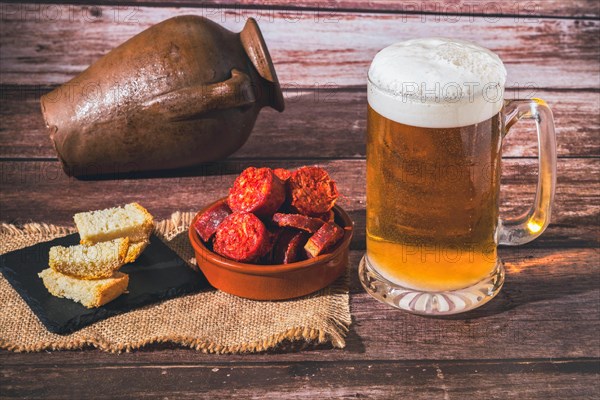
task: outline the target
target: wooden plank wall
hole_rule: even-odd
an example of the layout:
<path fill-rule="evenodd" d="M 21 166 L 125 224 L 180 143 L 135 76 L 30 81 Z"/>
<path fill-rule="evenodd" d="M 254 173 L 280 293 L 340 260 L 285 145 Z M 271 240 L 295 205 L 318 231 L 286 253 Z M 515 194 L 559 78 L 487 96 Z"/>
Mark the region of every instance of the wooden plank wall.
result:
<path fill-rule="evenodd" d="M 0 351 L 3 396 L 70 398 L 158 395 L 167 390 L 178 398 L 197 398 L 197 388 L 213 389 L 212 398 L 236 392 L 240 397 L 275 398 L 351 397 L 369 394 L 375 397 L 462 398 L 487 392 L 498 398 L 592 398 L 598 395 L 600 304 L 598 300 L 600 129 L 600 38 L 599 2 L 593 0 L 485 2 L 481 1 L 310 1 L 225 1 L 159 0 L 102 2 L 0 4 L 0 221 L 18 224 L 36 220 L 68 225 L 74 212 L 139 200 L 161 219 L 176 210 L 192 210 L 225 193 L 237 172 L 249 165 L 292 167 L 309 163 L 320 163 L 330 170 L 345 195 L 342 205 L 349 210 L 357 226 L 351 254 L 351 308 L 354 320 L 344 352 L 316 346 L 302 352 L 227 356 L 205 355 L 166 346 L 119 356 L 90 351 L 85 353 L 17 354 Z M 381 306 L 363 292 L 356 278 L 356 266 L 364 250 L 366 70 L 376 51 L 395 41 L 414 37 L 439 35 L 474 40 L 498 53 L 508 66 L 509 98 L 543 97 L 553 108 L 557 125 L 559 163 L 556 202 L 552 225 L 540 239 L 525 247 L 500 249 L 510 274 L 499 299 L 463 319 L 433 320 L 409 315 Z M 76 75 L 113 47 L 158 21 L 180 14 L 201 14 L 239 32 L 247 16 L 257 18 L 268 44 L 285 91 L 287 108 L 284 114 L 264 109 L 248 143 L 226 162 L 155 175 L 140 174 L 111 180 L 77 180 L 63 175 L 45 131 L 39 110 L 39 96 Z M 536 176 L 536 145 L 531 123 L 514 128 L 504 144 L 503 213 L 523 212 L 532 200 Z M 89 386 L 105 386 L 109 381 L 115 388 L 89 395 Z"/>
<path fill-rule="evenodd" d="M 364 86 L 366 70 L 376 51 L 395 41 L 420 36 L 451 36 L 463 39 L 474 39 L 497 52 L 509 67 L 508 86 L 521 88 L 532 85 L 542 88 L 594 88 L 599 67 L 596 62 L 598 21 L 593 19 L 561 19 L 545 17 L 475 17 L 459 15 L 425 15 L 386 13 L 326 13 L 310 10 L 250 9 L 129 6 L 21 5 L 3 4 L 3 29 L 7 32 L 20 32 L 21 40 L 15 41 L 13 35 L 2 35 L 2 84 L 59 84 L 74 76 L 92 62 L 128 38 L 153 24 L 173 16 L 193 13 L 206 16 L 235 31 L 241 30 L 246 17 L 253 16 L 261 24 L 284 88 L 317 88 L 326 85 L 338 87 Z M 23 46 L 24 41 L 35 43 L 35 47 Z"/>

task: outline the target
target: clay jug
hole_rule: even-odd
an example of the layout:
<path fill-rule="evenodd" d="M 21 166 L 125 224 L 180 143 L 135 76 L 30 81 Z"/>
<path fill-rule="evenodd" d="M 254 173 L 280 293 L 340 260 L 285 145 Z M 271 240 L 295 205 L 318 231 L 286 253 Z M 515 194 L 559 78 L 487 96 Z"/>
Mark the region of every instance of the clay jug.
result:
<path fill-rule="evenodd" d="M 203 17 L 188 15 L 169 19 L 151 27 L 112 50 L 76 77 L 41 98 L 42 112 L 56 151 L 66 174 L 79 176 L 177 168 L 223 159 L 241 147 L 249 137 L 260 109 L 267 105 L 281 112 L 284 108 L 283 97 L 269 53 L 256 21 L 250 18 L 240 33 L 234 33 Z"/>

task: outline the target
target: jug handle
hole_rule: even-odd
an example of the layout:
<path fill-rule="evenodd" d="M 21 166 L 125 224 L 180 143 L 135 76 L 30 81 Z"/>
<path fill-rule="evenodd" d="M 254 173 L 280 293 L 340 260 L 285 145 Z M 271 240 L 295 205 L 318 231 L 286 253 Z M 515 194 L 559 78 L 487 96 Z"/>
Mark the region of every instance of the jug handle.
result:
<path fill-rule="evenodd" d="M 166 118 L 173 121 L 179 121 L 192 119 L 212 110 L 235 108 L 253 104 L 256 100 L 251 81 L 247 74 L 236 69 L 232 69 L 230 78 L 224 81 L 212 84 L 194 86 L 166 93 L 143 104 L 143 110 L 151 112 L 161 114 Z"/>

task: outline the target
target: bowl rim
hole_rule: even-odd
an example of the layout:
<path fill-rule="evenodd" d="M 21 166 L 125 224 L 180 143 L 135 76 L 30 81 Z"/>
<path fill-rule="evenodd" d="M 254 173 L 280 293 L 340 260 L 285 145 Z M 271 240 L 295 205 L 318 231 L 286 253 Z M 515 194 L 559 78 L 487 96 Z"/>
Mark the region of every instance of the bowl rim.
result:
<path fill-rule="evenodd" d="M 332 251 L 309 259 L 287 264 L 254 264 L 238 262 L 224 257 L 212 251 L 205 246 L 194 228 L 194 224 L 203 212 L 216 204 L 226 202 L 227 198 L 226 196 L 204 207 L 196 213 L 188 229 L 188 236 L 191 244 L 196 254 L 200 253 L 204 255 L 204 258 L 209 259 L 220 267 L 239 273 L 257 275 L 276 275 L 316 266 L 326 263 L 337 256 L 348 248 L 353 234 L 353 222 L 345 211 L 340 206 L 336 205 L 333 208 L 334 212 L 344 223 L 344 235 Z M 196 261 L 199 267 L 198 259 Z"/>

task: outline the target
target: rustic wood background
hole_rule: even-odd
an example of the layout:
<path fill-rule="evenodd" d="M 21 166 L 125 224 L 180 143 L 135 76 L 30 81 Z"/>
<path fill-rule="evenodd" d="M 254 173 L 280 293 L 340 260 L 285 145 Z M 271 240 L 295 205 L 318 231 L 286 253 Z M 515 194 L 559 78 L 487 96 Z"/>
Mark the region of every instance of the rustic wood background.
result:
<path fill-rule="evenodd" d="M 34 220 L 70 225 L 73 212 L 139 200 L 159 219 L 176 210 L 193 210 L 224 194 L 238 172 L 250 165 L 290 167 L 316 163 L 327 167 L 345 195 L 342 203 L 357 223 L 351 254 L 351 309 L 353 321 L 345 350 L 295 345 L 267 354 L 221 356 L 161 345 L 121 356 L 94 351 L 23 354 L 0 351 L 0 397 L 74 399 L 144 397 L 179 398 L 386 398 L 460 399 L 477 396 L 485 398 L 600 398 L 600 291 L 599 258 L 600 9 L 596 0 L 495 2 L 450 0 L 426 1 L 295 1 L 208 1 L 200 3 L 190 0 L 105 0 L 92 5 L 85 2 L 1 3 L 0 46 L 0 221 L 19 224 Z M 499 251 L 509 270 L 506 285 L 497 299 L 480 309 L 458 318 L 434 319 L 414 316 L 383 306 L 364 293 L 356 277 L 356 266 L 364 250 L 366 72 L 373 54 L 390 43 L 407 38 L 439 35 L 473 40 L 497 52 L 508 66 L 509 98 L 543 97 L 554 110 L 558 139 L 558 184 L 552 224 L 541 238 L 528 245 Z M 64 176 L 46 134 L 39 110 L 39 96 L 76 75 L 113 47 L 160 20 L 183 14 L 203 15 L 237 32 L 248 16 L 258 19 L 286 93 L 286 114 L 264 109 L 248 142 L 240 151 L 222 163 L 152 176 L 143 174 L 110 180 L 78 180 Z M 536 139 L 530 123 L 514 128 L 504 145 L 502 212 L 515 213 L 525 210 L 532 200 L 536 178 Z"/>

